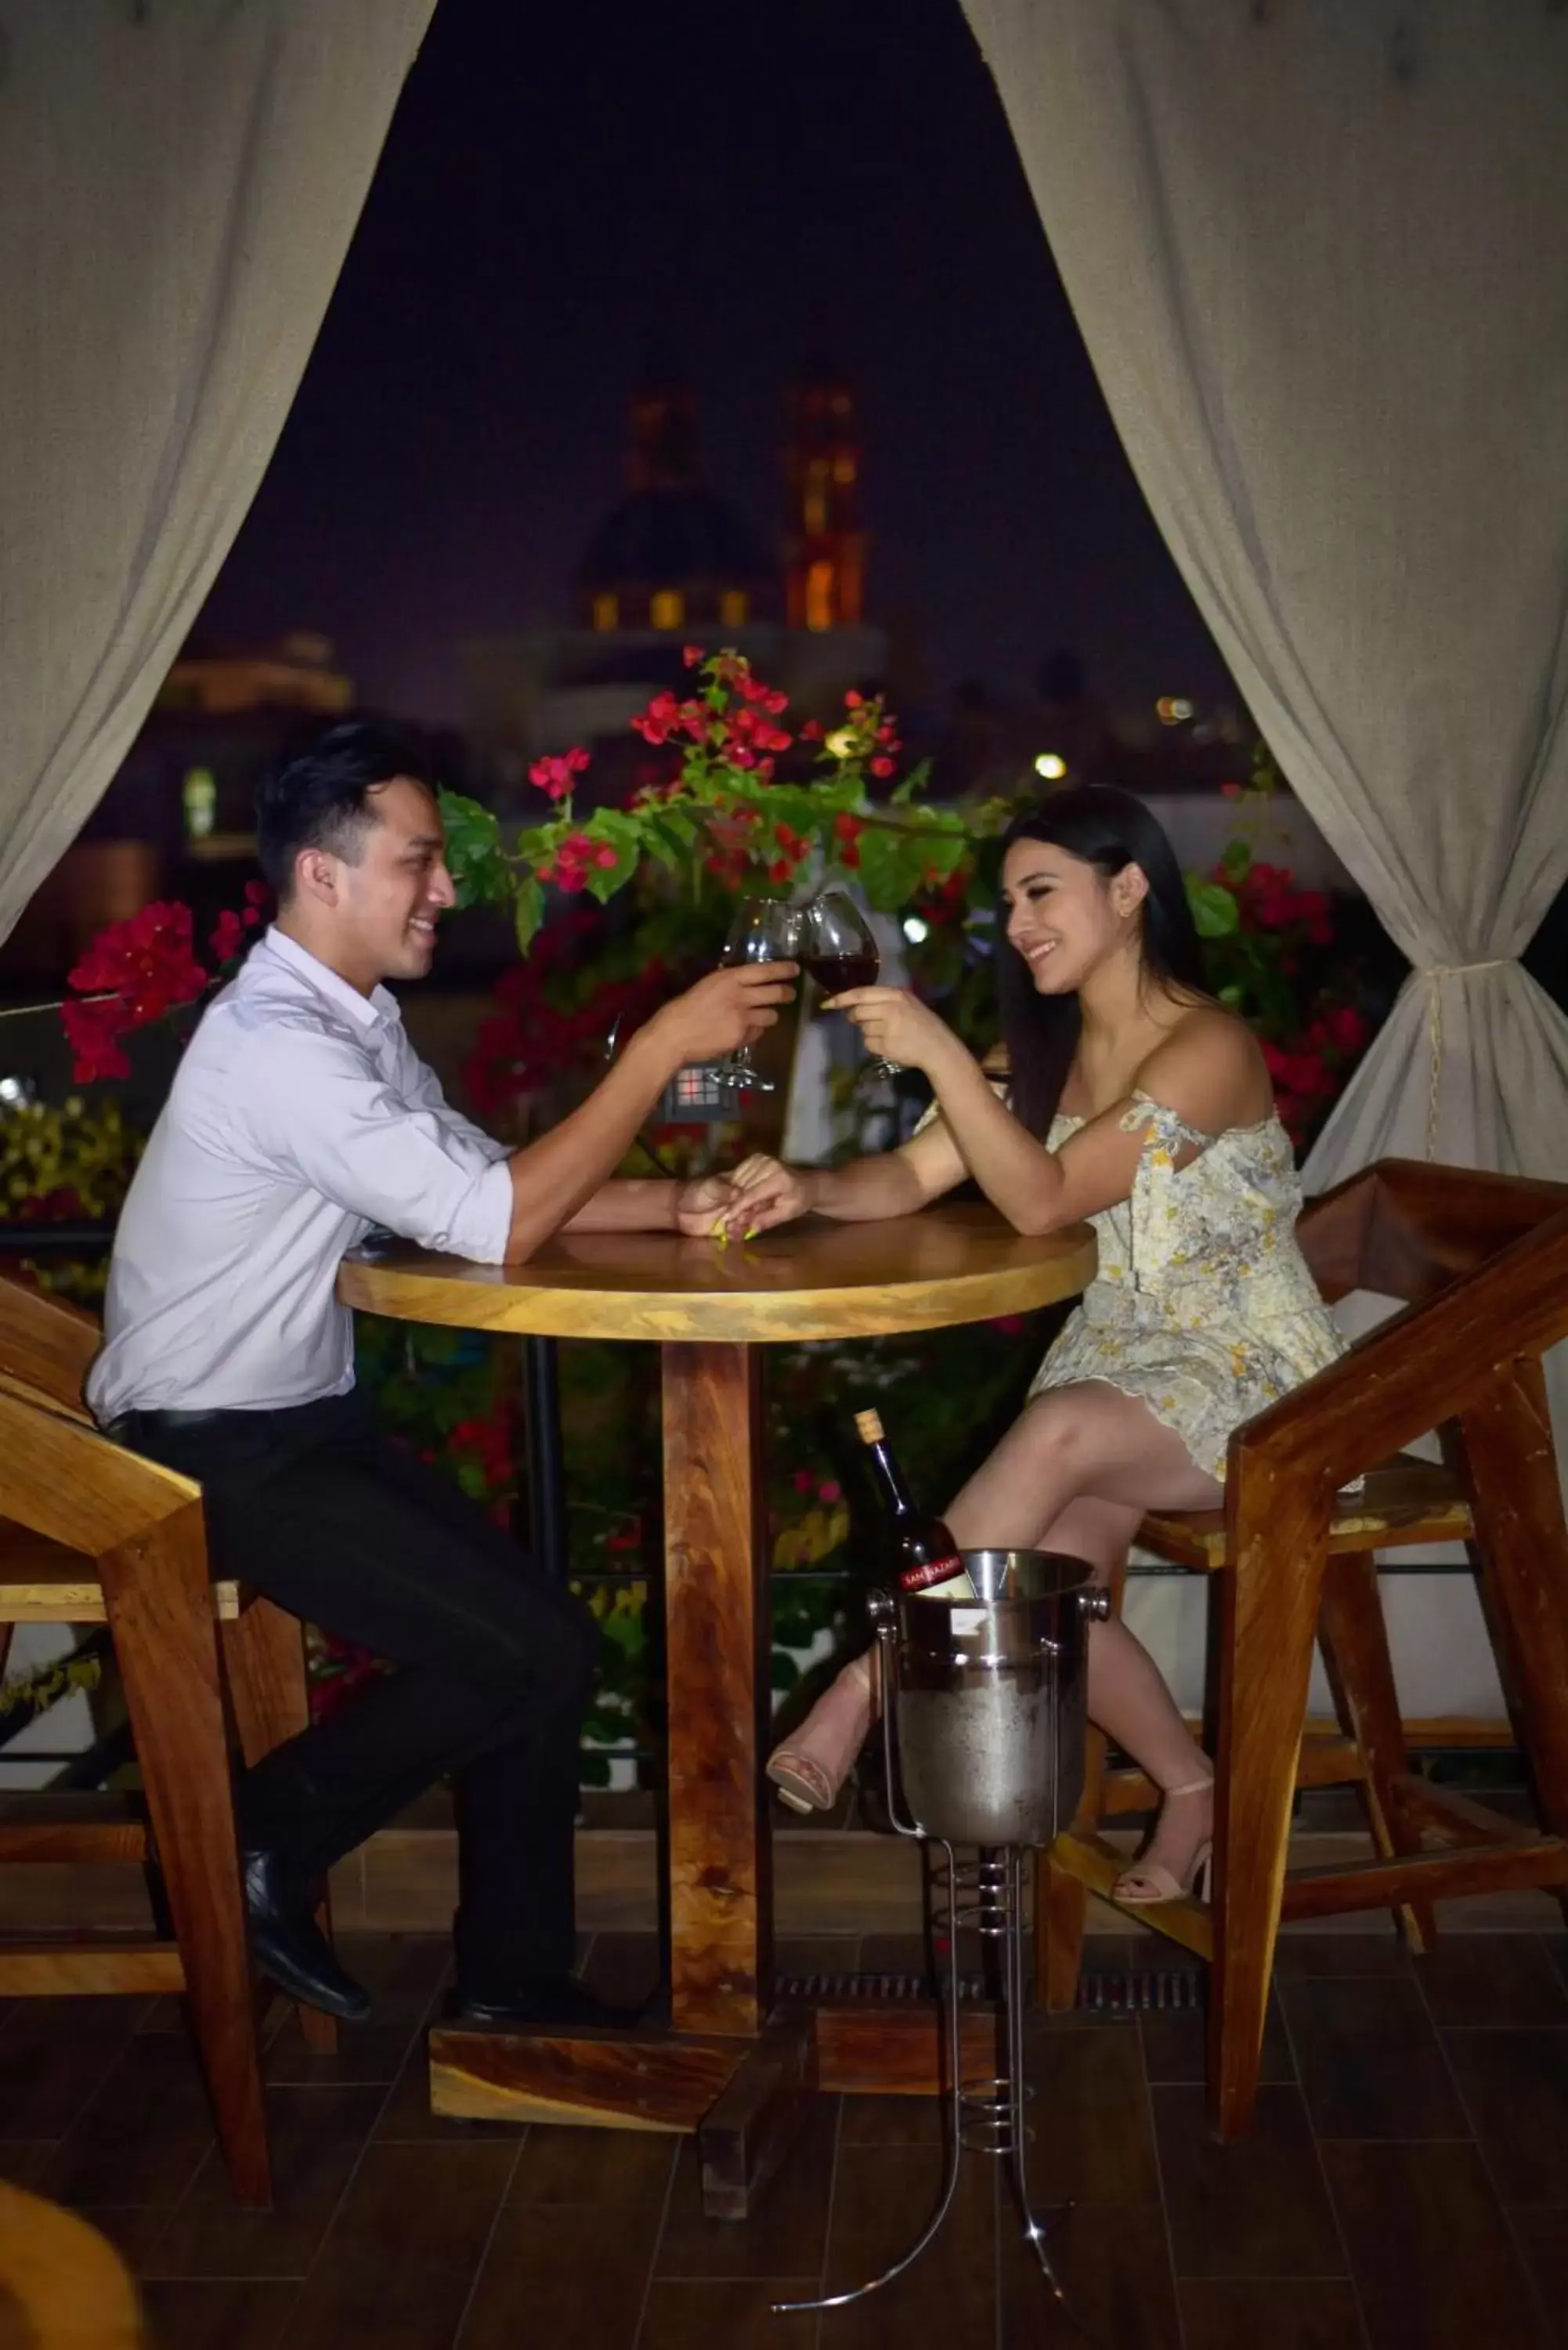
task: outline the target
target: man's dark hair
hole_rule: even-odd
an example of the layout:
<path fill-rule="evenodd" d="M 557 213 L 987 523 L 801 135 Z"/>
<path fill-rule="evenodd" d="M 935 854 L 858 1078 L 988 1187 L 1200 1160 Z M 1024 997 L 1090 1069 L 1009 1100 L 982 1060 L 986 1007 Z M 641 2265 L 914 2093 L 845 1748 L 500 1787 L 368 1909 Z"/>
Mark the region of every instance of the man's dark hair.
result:
<path fill-rule="evenodd" d="M 415 747 L 391 729 L 364 722 L 334 726 L 302 754 L 293 757 L 265 778 L 256 791 L 257 855 L 265 877 L 283 903 L 293 889 L 295 861 L 302 848 L 321 848 L 355 864 L 360 859 L 365 834 L 377 818 L 369 795 L 396 777 L 406 776 L 435 792 Z"/>

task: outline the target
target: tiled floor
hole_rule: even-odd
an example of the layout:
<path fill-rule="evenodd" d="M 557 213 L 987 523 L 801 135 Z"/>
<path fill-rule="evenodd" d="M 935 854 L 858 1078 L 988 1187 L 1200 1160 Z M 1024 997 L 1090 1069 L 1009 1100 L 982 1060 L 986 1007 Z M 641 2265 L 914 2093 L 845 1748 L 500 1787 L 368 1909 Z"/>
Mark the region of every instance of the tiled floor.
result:
<path fill-rule="evenodd" d="M 312 2058 L 289 2023 L 268 2055 L 278 2207 L 263 2218 L 230 2203 L 176 2009 L 129 2001 L 17 2002 L 0 2017 L 0 2175 L 79 2208 L 118 2244 L 142 2280 L 151 2339 L 164 2350 L 662 2350 L 942 2345 L 942 2350 L 1082 2344 L 1030 2274 L 992 2167 L 970 2158 L 950 2228 L 910 2278 L 874 2302 L 823 2319 L 771 2317 L 769 2299 L 858 2282 L 898 2254 L 929 2206 L 940 2162 L 935 2110 L 923 2101 L 826 2099 L 757 2219 L 738 2228 L 702 2219 L 692 2147 L 653 2136 L 437 2123 L 426 2106 L 419 2031 L 439 1991 L 446 1950 L 439 1939 L 380 1938 L 348 1952 L 379 1993 L 375 2021 L 346 2031 L 339 2057 Z M 1074 2202 L 1054 2241 L 1078 2316 L 1105 2350 L 1542 2350 L 1568 2345 L 1568 1936 L 1457 1935 L 1414 1966 L 1386 1936 L 1334 1933 L 1284 1941 L 1257 2127 L 1245 2144 L 1221 2150 L 1204 2127 L 1200 2018 L 1179 2012 L 1071 2019 L 1032 2030 L 1035 2173 L 1043 2200 Z M 648 1981 L 651 1951 L 642 1938 L 602 1936 L 588 1958 L 605 1990 L 632 1995 Z M 784 1951 L 785 1966 L 898 1966 L 908 1954 L 873 1938 Z M 1092 1943 L 1097 1964 L 1127 1963 L 1133 1945 Z"/>

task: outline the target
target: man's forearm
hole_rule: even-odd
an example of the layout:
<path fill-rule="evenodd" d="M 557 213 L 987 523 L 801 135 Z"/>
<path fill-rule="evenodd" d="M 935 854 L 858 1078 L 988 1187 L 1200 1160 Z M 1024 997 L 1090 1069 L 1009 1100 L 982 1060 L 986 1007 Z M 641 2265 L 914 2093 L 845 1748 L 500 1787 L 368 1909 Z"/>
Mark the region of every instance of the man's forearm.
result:
<path fill-rule="evenodd" d="M 601 1185 L 567 1221 L 561 1229 L 576 1232 L 670 1230 L 676 1229 L 676 1200 L 681 1186 L 670 1179 L 611 1179 Z"/>
<path fill-rule="evenodd" d="M 551 1132 L 512 1156 L 513 1215 L 505 1262 L 517 1263 L 576 1216 L 607 1182 L 673 1074 L 675 1064 L 651 1024 L 633 1037 L 619 1059 L 588 1099 Z"/>

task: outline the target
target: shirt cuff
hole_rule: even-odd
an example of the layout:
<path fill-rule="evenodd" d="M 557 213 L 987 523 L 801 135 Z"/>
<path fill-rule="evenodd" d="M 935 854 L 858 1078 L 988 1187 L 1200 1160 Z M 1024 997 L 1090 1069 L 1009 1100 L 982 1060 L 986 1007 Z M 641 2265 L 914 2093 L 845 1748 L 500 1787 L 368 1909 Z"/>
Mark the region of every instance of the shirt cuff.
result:
<path fill-rule="evenodd" d="M 454 1212 L 449 1231 L 436 1243 L 443 1252 L 482 1263 L 499 1264 L 504 1261 L 513 1216 L 514 1194 L 509 1158 L 493 1161 L 475 1179 Z"/>

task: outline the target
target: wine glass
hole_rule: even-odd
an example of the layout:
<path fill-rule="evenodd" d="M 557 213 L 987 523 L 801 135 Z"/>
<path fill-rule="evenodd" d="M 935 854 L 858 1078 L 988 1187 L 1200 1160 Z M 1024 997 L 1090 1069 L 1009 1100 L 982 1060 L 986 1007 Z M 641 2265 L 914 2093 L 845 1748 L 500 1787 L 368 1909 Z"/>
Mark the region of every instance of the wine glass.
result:
<path fill-rule="evenodd" d="M 833 996 L 855 988 L 873 985 L 879 976 L 879 951 L 875 935 L 852 899 L 844 890 L 828 889 L 811 901 L 801 919 L 800 959 L 806 972 L 816 981 L 825 996 Z M 875 1077 L 894 1077 L 900 1073 L 899 1065 L 880 1059 L 869 1063 L 863 1074 Z"/>
<path fill-rule="evenodd" d="M 798 910 L 773 899 L 747 899 L 738 908 L 720 959 L 722 967 L 748 963 L 763 964 L 794 959 L 798 947 L 802 917 Z M 776 1090 L 775 1082 L 758 1072 L 751 1062 L 751 1045 L 743 1045 L 720 1063 L 714 1072 L 716 1083 L 726 1091 L 770 1093 Z"/>

